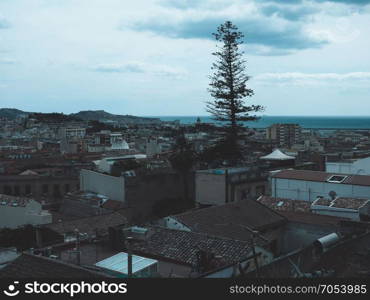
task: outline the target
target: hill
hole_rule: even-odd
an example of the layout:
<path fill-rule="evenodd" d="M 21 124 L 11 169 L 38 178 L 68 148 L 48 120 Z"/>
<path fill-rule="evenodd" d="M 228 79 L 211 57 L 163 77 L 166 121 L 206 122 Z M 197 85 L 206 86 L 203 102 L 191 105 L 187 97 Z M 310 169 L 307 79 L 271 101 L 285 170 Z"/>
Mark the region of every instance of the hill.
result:
<path fill-rule="evenodd" d="M 65 118 L 65 121 L 69 120 L 100 121 L 112 121 L 120 123 L 133 124 L 137 124 L 144 123 L 144 124 L 161 123 L 160 119 L 156 118 L 152 118 L 140 117 L 128 115 L 119 115 L 111 114 L 102 110 L 93 110 L 81 111 L 77 113 L 66 115 L 61 114 L 57 113 L 44 113 L 26 112 L 21 110 L 10 108 L 0 108 L 0 118 L 6 118 L 12 120 L 16 119 L 18 117 L 26 115 L 27 116 L 31 115 L 40 119 L 47 119 L 54 116 L 56 120 L 63 121 Z M 59 116 L 63 116 L 63 118 L 56 118 Z"/>

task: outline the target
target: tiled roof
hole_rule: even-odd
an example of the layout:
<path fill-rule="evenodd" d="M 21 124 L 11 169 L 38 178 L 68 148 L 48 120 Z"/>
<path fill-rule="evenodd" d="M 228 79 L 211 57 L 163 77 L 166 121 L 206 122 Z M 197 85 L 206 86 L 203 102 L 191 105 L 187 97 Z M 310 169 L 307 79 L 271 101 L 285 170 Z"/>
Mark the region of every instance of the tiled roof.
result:
<path fill-rule="evenodd" d="M 16 279 L 21 278 L 66 278 L 70 279 L 75 278 L 82 278 L 86 279 L 91 278 L 104 278 L 109 276 L 74 265 L 69 264 L 53 259 L 24 253 L 1 270 L 0 271 L 0 278 L 12 278 Z"/>
<path fill-rule="evenodd" d="M 340 174 L 323 172 L 319 171 L 303 170 L 283 170 L 279 172 L 272 175 L 273 178 L 287 179 L 300 180 L 311 181 L 322 182 L 326 182 L 331 176 L 336 175 L 343 176 L 347 176 L 347 178 L 339 184 L 348 184 L 355 185 L 370 186 L 370 176 L 362 175 Z"/>
<path fill-rule="evenodd" d="M 101 206 L 105 209 L 113 210 L 117 210 L 123 208 L 123 203 L 122 201 L 114 200 L 108 199 L 110 200 L 108 200 Z"/>
<path fill-rule="evenodd" d="M 263 195 L 258 198 L 257 201 L 263 204 L 272 209 L 280 212 L 285 211 L 306 212 L 311 212 L 311 203 L 308 201 L 301 200 L 297 200 L 267 196 Z"/>
<path fill-rule="evenodd" d="M 172 217 L 195 232 L 208 234 L 232 239 L 243 240 L 250 240 L 251 232 L 249 229 L 259 230 L 274 229 L 278 226 L 284 224 L 286 220 L 280 215 L 262 204 L 252 200 L 248 201 L 242 201 L 223 205 L 200 209 L 173 216 Z"/>
<path fill-rule="evenodd" d="M 90 235 L 94 235 L 97 230 L 100 235 L 107 234 L 108 228 L 128 223 L 127 222 L 127 219 L 121 214 L 117 212 L 113 213 L 96 216 L 83 218 L 75 220 L 68 221 L 55 223 L 46 225 L 45 227 L 54 231 L 60 234 L 62 234 L 74 232 L 75 229 L 78 229 L 80 233 L 86 233 Z"/>
<path fill-rule="evenodd" d="M 368 199 L 353 198 L 339 197 L 332 201 L 331 207 L 341 208 L 356 209 L 356 210 L 363 206 L 364 205 L 370 200 Z"/>
<path fill-rule="evenodd" d="M 349 219 L 332 216 L 312 213 L 296 212 L 284 211 L 280 213 L 285 217 L 286 217 L 288 221 L 292 222 L 309 224 L 320 225 L 327 225 L 334 226 L 338 225 L 340 221 L 344 220 L 348 220 Z"/>
<path fill-rule="evenodd" d="M 138 241 L 132 242 L 132 250 L 140 255 L 154 258 L 167 260 L 189 265 L 197 265 L 197 254 L 200 249 L 212 253 L 219 258 L 225 264 L 235 263 L 242 259 L 247 257 L 250 252 L 249 242 L 241 241 L 210 236 L 203 234 L 192 232 L 168 229 L 159 227 L 147 227 L 150 231 L 150 233 L 144 241 Z"/>

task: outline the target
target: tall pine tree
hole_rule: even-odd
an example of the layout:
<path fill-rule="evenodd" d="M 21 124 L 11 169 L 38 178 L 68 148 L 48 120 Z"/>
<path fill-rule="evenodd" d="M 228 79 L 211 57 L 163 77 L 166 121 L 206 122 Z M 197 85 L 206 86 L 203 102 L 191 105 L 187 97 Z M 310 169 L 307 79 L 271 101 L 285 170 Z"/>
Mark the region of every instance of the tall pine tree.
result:
<path fill-rule="evenodd" d="M 245 105 L 246 98 L 253 96 L 253 90 L 247 87 L 247 82 L 250 78 L 246 73 L 246 62 L 243 58 L 244 52 L 240 51 L 239 47 L 243 42 L 244 36 L 232 22 L 227 21 L 217 28 L 217 33 L 212 33 L 218 43 L 216 52 L 212 53 L 216 57 L 216 61 L 212 66 L 213 73 L 210 77 L 211 81 L 209 91 L 214 100 L 207 103 L 207 111 L 212 114 L 215 120 L 224 122 L 224 138 L 221 144 L 222 154 L 225 159 L 234 160 L 241 158 L 241 155 L 238 142 L 246 129 L 241 122 L 248 121 L 254 121 L 259 118 L 252 112 L 258 112 L 263 110 L 263 107 L 259 105 Z"/>

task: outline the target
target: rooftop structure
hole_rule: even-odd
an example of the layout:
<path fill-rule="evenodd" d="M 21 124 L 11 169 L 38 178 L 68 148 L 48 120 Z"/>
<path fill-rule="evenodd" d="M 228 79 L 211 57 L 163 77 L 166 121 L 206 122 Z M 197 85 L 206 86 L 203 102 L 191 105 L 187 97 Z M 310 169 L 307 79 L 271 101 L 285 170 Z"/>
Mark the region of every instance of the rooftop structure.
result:
<path fill-rule="evenodd" d="M 296 157 L 287 155 L 280 150 L 279 149 L 275 149 L 273 152 L 268 155 L 260 157 L 260 159 L 265 160 L 294 160 L 295 158 Z"/>
<path fill-rule="evenodd" d="M 96 263 L 95 266 L 96 266 L 108 271 L 112 275 L 120 276 L 121 275 L 128 276 L 128 254 L 124 252 L 119 253 Z M 142 257 L 143 256 L 132 255 L 132 273 L 134 277 L 149 277 L 156 272 L 157 266 L 158 261 L 153 259 Z"/>
<path fill-rule="evenodd" d="M 73 278 L 94 279 L 109 278 L 110 276 L 101 272 L 92 271 L 75 265 L 65 263 L 57 260 L 25 253 L 22 254 L 22 255 L 10 263 L 2 269 L 0 269 L 0 278 L 12 278 L 16 279 L 25 278 L 51 278 L 53 279 L 58 278 L 73 279 Z"/>

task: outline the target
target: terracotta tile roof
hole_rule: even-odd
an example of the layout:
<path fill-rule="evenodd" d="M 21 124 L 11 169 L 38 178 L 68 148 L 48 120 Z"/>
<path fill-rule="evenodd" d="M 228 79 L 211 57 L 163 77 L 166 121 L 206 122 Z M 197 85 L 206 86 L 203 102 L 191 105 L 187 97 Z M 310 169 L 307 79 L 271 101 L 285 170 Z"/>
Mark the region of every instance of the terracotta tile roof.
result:
<path fill-rule="evenodd" d="M 308 201 L 301 200 L 297 200 L 282 198 L 277 198 L 263 195 L 258 198 L 257 201 L 276 211 L 281 212 L 285 211 L 306 212 L 308 213 L 311 212 L 311 203 Z"/>
<path fill-rule="evenodd" d="M 107 214 L 96 216 L 83 218 L 69 221 L 61 222 L 45 225 L 45 227 L 63 235 L 63 234 L 68 233 L 74 232 L 75 229 L 78 229 L 80 233 L 86 233 L 90 235 L 95 235 L 97 229 L 99 235 L 104 235 L 108 233 L 108 228 L 128 223 L 127 220 L 121 213 L 115 212 L 116 213 Z"/>
<path fill-rule="evenodd" d="M 292 222 L 310 224 L 318 225 L 337 226 L 341 220 L 347 220 L 349 219 L 337 217 L 325 215 L 310 213 L 286 211 L 282 211 L 281 214 L 288 219 L 288 221 Z"/>
<path fill-rule="evenodd" d="M 188 265 L 197 265 L 197 254 L 200 249 L 205 251 L 209 251 L 221 259 L 224 264 L 235 263 L 249 255 L 251 249 L 248 242 L 210 236 L 203 234 L 192 232 L 168 229 L 159 227 L 149 226 L 150 233 L 144 241 L 136 241 L 132 243 L 132 247 L 133 251 L 141 255 L 158 259 L 162 259 L 176 262 Z"/>
<path fill-rule="evenodd" d="M 246 227 L 257 230 L 273 229 L 280 225 L 284 224 L 286 220 L 279 214 L 260 203 L 252 200 L 243 201 L 205 208 L 172 216 L 176 220 L 188 227 L 195 232 L 204 233 L 212 235 L 240 240 L 249 240 L 251 232 L 246 229 Z"/>
<path fill-rule="evenodd" d="M 24 252 L 22 255 L 0 270 L 0 278 L 12 278 L 16 279 L 21 278 L 66 278 L 70 279 L 77 278 L 82 278 L 86 279 L 91 278 L 105 278 L 109 276 L 74 265 L 65 263 L 58 260 L 48 258 L 40 256 L 32 255 Z"/>
<path fill-rule="evenodd" d="M 348 184 L 355 185 L 370 186 L 370 176 L 362 175 L 340 174 L 323 172 L 319 171 L 303 170 L 283 170 L 279 172 L 272 175 L 273 178 L 288 179 L 299 180 L 325 182 L 332 176 L 335 175 L 344 176 L 348 177 L 340 184 Z"/>
<path fill-rule="evenodd" d="M 370 200 L 369 199 L 351 198 L 340 197 L 332 201 L 331 207 L 344 208 L 353 209 L 357 210 Z"/>
<path fill-rule="evenodd" d="M 101 206 L 105 209 L 113 210 L 117 210 L 123 208 L 123 203 L 122 201 L 112 200 L 110 199 L 108 200 Z"/>

